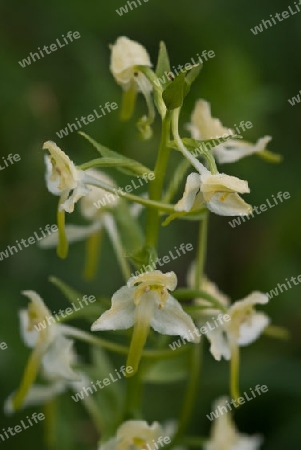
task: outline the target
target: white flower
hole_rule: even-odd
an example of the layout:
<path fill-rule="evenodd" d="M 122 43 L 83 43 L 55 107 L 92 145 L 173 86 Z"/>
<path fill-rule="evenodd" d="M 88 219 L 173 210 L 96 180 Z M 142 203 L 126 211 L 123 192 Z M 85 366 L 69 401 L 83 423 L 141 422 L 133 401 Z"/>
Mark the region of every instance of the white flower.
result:
<path fill-rule="evenodd" d="M 177 283 L 177 278 L 173 271 L 164 274 L 158 270 L 153 271 L 130 278 L 127 285 L 118 290 L 112 297 L 112 305 L 111 309 L 103 314 L 92 326 L 92 331 L 108 330 L 127 329 L 133 326 L 138 319 L 147 322 L 156 331 L 163 334 L 172 335 L 179 335 L 189 341 L 198 342 L 199 338 L 190 333 L 196 328 L 192 320 L 189 315 L 185 313 L 178 301 L 171 296 L 168 291 L 173 291 Z"/>
<path fill-rule="evenodd" d="M 134 86 L 138 91 L 142 90 L 141 83 L 143 83 L 144 88 L 150 91 L 153 88 L 144 75 L 140 73 L 136 73 L 135 66 L 140 65 L 149 67 L 153 67 L 148 54 L 144 47 L 137 42 L 129 39 L 126 37 L 119 37 L 114 45 L 111 46 L 111 62 L 110 69 L 117 83 L 127 90 Z"/>
<path fill-rule="evenodd" d="M 218 414 L 218 418 L 214 422 L 212 427 L 211 438 L 204 445 L 204 450 L 258 450 L 262 442 L 262 438 L 258 435 L 250 436 L 238 432 L 231 418 L 230 413 Z M 225 407 L 227 399 L 226 397 L 222 397 L 215 402 L 213 408 L 215 411 L 219 408 Z"/>
<path fill-rule="evenodd" d="M 30 302 L 27 310 L 20 311 L 21 334 L 26 345 L 33 349 L 26 368 L 24 372 L 24 377 L 17 392 L 13 395 L 7 407 L 7 410 L 16 410 L 20 408 L 26 400 L 32 403 L 37 396 L 46 396 L 51 395 L 51 387 L 44 392 L 40 389 L 36 389 L 30 393 L 34 381 L 41 366 L 45 378 L 54 383 L 53 390 L 62 389 L 62 382 L 73 380 L 77 380 L 78 376 L 70 366 L 76 362 L 76 355 L 73 349 L 73 341 L 65 337 L 68 333 L 68 327 L 58 324 L 46 319 L 52 317 L 50 312 L 39 295 L 33 291 L 24 291 L 23 294 L 29 298 Z M 29 401 L 27 398 L 30 392 Z"/>
<path fill-rule="evenodd" d="M 126 286 L 124 286 L 113 295 L 111 309 L 105 312 L 91 327 L 92 331 L 109 330 L 127 329 L 134 326 L 133 336 L 127 361 L 127 365 L 133 367 L 133 375 L 138 367 L 144 345 L 146 341 L 150 327 L 161 334 L 172 335 L 179 335 L 188 340 L 196 343 L 200 340 L 198 334 L 192 335 L 197 330 L 191 318 L 182 308 L 178 301 L 171 296 L 168 292 L 174 290 L 177 284 L 177 278 L 173 271 L 165 274 L 158 270 L 153 271 L 130 278 Z"/>
<path fill-rule="evenodd" d="M 60 211 L 64 210 L 69 213 L 73 212 L 75 203 L 82 197 L 88 194 L 90 191 L 85 182 L 85 172 L 76 168 L 74 164 L 64 152 L 52 141 L 48 141 L 43 144 L 43 149 L 49 151 L 50 155 L 45 156 L 46 172 L 46 182 L 48 190 L 53 194 L 61 197 Z"/>
<path fill-rule="evenodd" d="M 117 195 L 109 193 L 100 187 L 90 186 L 88 194 L 79 200 L 81 215 L 90 222 L 88 225 L 76 225 L 68 224 L 65 228 L 66 235 L 69 243 L 84 240 L 107 226 L 107 222 L 106 218 L 111 211 L 118 206 L 120 199 Z M 113 188 L 116 186 L 111 178 L 99 170 L 89 169 L 86 172 L 87 176 L 107 184 Z M 43 248 L 50 248 L 55 247 L 58 243 L 58 232 L 55 232 L 40 241 L 39 245 Z"/>
<path fill-rule="evenodd" d="M 118 429 L 116 433 L 116 436 L 110 439 L 106 442 L 100 445 L 98 450 L 145 450 L 148 444 L 153 449 L 153 441 L 157 442 L 159 438 L 163 436 L 163 430 L 159 423 L 155 421 L 152 425 L 148 425 L 147 421 L 137 420 L 130 420 L 123 423 Z"/>
<path fill-rule="evenodd" d="M 191 117 L 191 122 L 187 127 L 190 131 L 193 138 L 197 140 L 207 140 L 223 138 L 235 134 L 233 130 L 223 126 L 220 120 L 211 116 L 211 105 L 206 101 L 201 99 L 197 101 L 196 105 Z M 250 155 L 263 151 L 272 138 L 270 136 L 266 136 L 258 140 L 255 144 L 253 144 L 239 140 L 231 139 L 212 148 L 212 152 L 219 163 L 231 163 Z"/>
<path fill-rule="evenodd" d="M 254 309 L 256 304 L 267 304 L 269 299 L 265 294 L 255 291 L 243 299 L 232 304 L 227 310 L 225 314 L 229 315 L 230 319 L 219 324 L 219 326 L 207 332 L 206 335 L 211 344 L 210 350 L 215 359 L 219 360 L 223 357 L 228 361 L 231 357 L 231 353 L 233 345 L 245 346 L 255 341 L 269 324 L 270 320 L 268 316 L 262 312 L 258 312 Z M 216 298 L 221 301 L 223 297 L 215 295 Z M 204 290 L 207 288 L 205 284 Z"/>
<path fill-rule="evenodd" d="M 247 181 L 241 180 L 236 177 L 218 173 L 213 175 L 203 166 L 198 161 L 198 166 L 202 168 L 202 173 L 191 173 L 187 178 L 183 196 L 175 206 L 175 210 L 188 212 L 200 207 L 204 202 L 208 209 L 216 214 L 224 216 L 247 215 L 252 212 L 252 207 L 243 200 L 237 193 L 250 193 Z"/>

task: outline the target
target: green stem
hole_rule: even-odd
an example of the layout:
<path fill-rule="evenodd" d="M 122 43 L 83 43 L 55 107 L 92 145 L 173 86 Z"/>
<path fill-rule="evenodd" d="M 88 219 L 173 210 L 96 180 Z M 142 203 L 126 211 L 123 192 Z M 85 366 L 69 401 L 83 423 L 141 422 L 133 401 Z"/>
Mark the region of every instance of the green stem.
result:
<path fill-rule="evenodd" d="M 195 276 L 194 285 L 196 289 L 201 288 L 204 274 L 204 269 L 206 257 L 207 249 L 207 243 L 208 221 L 208 213 L 206 216 L 200 223 L 199 228 L 199 236 L 197 256 L 196 260 L 195 269 Z"/>
<path fill-rule="evenodd" d="M 190 436 L 182 438 L 180 444 L 186 447 L 194 447 L 201 448 L 208 440 L 208 438 Z"/>
<path fill-rule="evenodd" d="M 136 420 L 140 418 L 140 407 L 142 394 L 142 390 L 143 386 L 141 382 L 141 375 L 139 371 L 132 377 L 126 378 L 126 393 L 125 404 L 124 421 L 129 420 Z"/>
<path fill-rule="evenodd" d="M 151 200 L 146 198 L 123 192 L 122 194 L 122 198 L 126 199 L 153 209 L 169 213 L 175 212 L 173 204 L 166 204 L 162 202 L 158 201 Z M 89 181 L 86 182 L 86 184 L 102 188 L 103 189 L 116 195 L 116 189 L 101 181 L 89 177 Z M 151 180 L 150 183 L 151 186 Z"/>
<path fill-rule="evenodd" d="M 213 306 L 221 310 L 222 312 L 227 313 L 227 308 L 217 299 L 206 292 L 199 289 L 187 289 L 183 288 L 185 289 L 177 289 L 177 290 L 173 292 L 173 296 L 179 301 L 189 299 L 197 298 L 201 298 L 205 300 L 208 300 L 212 305 Z"/>
<path fill-rule="evenodd" d="M 230 365 L 231 367 L 230 384 L 230 388 L 231 396 L 233 400 L 237 400 L 240 396 L 239 391 L 239 365 L 240 357 L 239 347 L 237 343 L 233 343 L 232 345 L 231 343 L 231 361 Z"/>
<path fill-rule="evenodd" d="M 111 342 L 101 338 L 97 338 L 92 335 L 88 333 L 73 327 L 65 325 L 64 328 L 67 335 L 74 338 L 82 341 L 121 355 L 128 355 L 129 351 L 129 347 Z M 189 350 L 190 347 L 183 346 L 175 350 L 143 350 L 142 355 L 143 358 L 152 359 L 166 359 L 175 357 L 182 353 L 184 353 Z"/>
<path fill-rule="evenodd" d="M 172 448 L 178 441 L 182 439 L 183 434 L 184 434 L 189 423 L 197 396 L 197 392 L 199 384 L 199 382 L 201 365 L 202 345 L 192 345 L 190 353 L 190 378 L 185 397 L 182 411 L 180 416 L 179 421 L 178 429 L 170 444 L 168 445 L 168 449 Z"/>
<path fill-rule="evenodd" d="M 162 196 L 163 185 L 170 153 L 171 149 L 168 146 L 170 135 L 171 118 L 170 113 L 167 113 L 162 123 L 162 127 L 161 140 L 157 159 L 154 171 L 155 179 L 149 182 L 149 197 L 150 201 L 159 201 Z M 160 218 L 158 209 L 147 209 L 146 228 L 146 245 L 152 247 L 156 247 L 157 245 L 159 230 L 159 220 Z"/>

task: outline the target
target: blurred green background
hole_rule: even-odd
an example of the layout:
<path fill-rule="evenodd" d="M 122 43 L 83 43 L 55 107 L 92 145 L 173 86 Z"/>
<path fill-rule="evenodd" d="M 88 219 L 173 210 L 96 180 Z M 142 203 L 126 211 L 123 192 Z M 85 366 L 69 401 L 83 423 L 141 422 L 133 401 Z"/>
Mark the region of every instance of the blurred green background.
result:
<path fill-rule="evenodd" d="M 211 217 L 207 267 L 207 273 L 233 300 L 242 298 L 253 290 L 268 291 L 286 279 L 301 274 L 300 259 L 300 178 L 301 156 L 299 141 L 301 104 L 292 107 L 287 101 L 301 89 L 301 64 L 298 50 L 301 38 L 300 13 L 255 36 L 249 29 L 286 8 L 288 2 L 249 0 L 243 2 L 215 0 L 151 0 L 121 17 L 115 11 L 125 4 L 124 0 L 96 1 L 53 1 L 47 2 L 9 0 L 1 2 L 0 18 L 1 96 L 0 140 L 1 157 L 19 152 L 21 161 L 1 171 L 0 251 L 55 221 L 56 198 L 47 192 L 44 181 L 43 142 L 52 138 L 77 164 L 97 156 L 92 147 L 74 132 L 59 140 L 55 133 L 79 116 L 88 114 L 107 101 L 120 103 L 121 92 L 109 72 L 109 44 L 122 34 L 141 42 L 148 50 L 155 64 L 160 39 L 166 42 L 173 65 L 184 64 L 203 50 L 213 50 L 217 56 L 206 63 L 186 102 L 182 117 L 183 123 L 187 122 L 197 97 L 211 101 L 214 116 L 230 127 L 243 120 L 253 122 L 253 127 L 245 136 L 253 141 L 266 134 L 274 136 L 270 149 L 285 156 L 282 165 L 267 164 L 258 158 L 248 158 L 234 165 L 222 166 L 223 171 L 249 181 L 251 194 L 245 197 L 252 205 L 259 205 L 280 191 L 291 193 L 291 199 L 232 230 L 227 218 Z M 235 413 L 239 429 L 250 434 L 259 432 L 265 436 L 264 450 L 300 449 L 301 421 L 300 302 L 301 286 L 297 286 L 273 299 L 266 309 L 275 324 L 289 328 L 292 340 L 285 342 L 265 337 L 242 351 L 241 391 L 265 383 L 270 391 Z M 7 342 L 8 350 L 0 350 L 0 397 L 3 401 L 17 387 L 29 352 L 22 343 L 19 333 L 18 310 L 28 303 L 19 291 L 29 289 L 37 290 L 52 310 L 67 306 L 66 300 L 48 281 L 49 275 L 56 275 L 84 293 L 109 296 L 123 283 L 110 243 L 106 242 L 97 277 L 89 286 L 82 278 L 84 243 L 72 245 L 67 262 L 59 260 L 53 250 L 43 251 L 34 245 L 1 262 L 0 294 L 2 305 L 0 317 L 0 342 Z M 105 145 L 152 166 L 159 137 L 145 143 L 138 140 L 134 119 L 128 124 L 119 122 L 119 110 L 85 127 L 84 131 Z M 211 411 L 211 403 L 217 396 L 228 392 L 228 364 L 215 362 L 209 353 L 206 341 L 205 359 L 196 410 L 191 425 L 191 433 L 208 436 L 210 424 L 205 415 Z M 97 435 L 81 408 L 75 408 L 68 393 L 62 407 L 62 425 L 66 435 L 60 448 L 95 449 Z M 152 421 L 177 416 L 184 384 L 148 388 L 145 400 L 146 419 Z M 162 230 L 160 254 L 165 255 L 173 246 L 196 241 L 197 224 L 179 221 Z M 24 68 L 17 63 L 39 47 L 50 44 L 70 30 L 80 32 L 82 38 Z M 41 424 L 0 444 L 2 448 L 15 449 L 23 445 L 44 449 Z M 166 269 L 176 271 L 183 286 L 193 254 L 169 264 Z M 15 425 L 29 413 L 41 409 L 33 408 L 8 418 L 1 416 L 1 428 Z M 135 120 L 143 114 L 145 103 L 140 99 L 135 115 Z M 126 177 L 116 176 L 121 186 L 126 185 Z M 66 219 L 73 223 L 78 220 L 76 214 Z M 160 402 L 163 391 L 169 400 Z M 74 417 L 66 418 L 72 408 Z"/>

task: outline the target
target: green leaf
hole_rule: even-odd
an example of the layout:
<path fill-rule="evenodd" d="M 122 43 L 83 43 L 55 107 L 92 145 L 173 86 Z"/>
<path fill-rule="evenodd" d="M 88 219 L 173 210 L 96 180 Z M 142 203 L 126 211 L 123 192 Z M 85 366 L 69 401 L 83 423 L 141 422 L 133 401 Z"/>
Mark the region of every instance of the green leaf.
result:
<path fill-rule="evenodd" d="M 163 99 L 168 110 L 172 110 L 178 108 L 182 106 L 184 97 L 185 79 L 185 74 L 181 73 L 171 82 L 163 92 Z"/>
<path fill-rule="evenodd" d="M 194 66 L 188 71 L 188 72 L 186 76 L 186 82 L 189 88 L 191 88 L 190 87 L 199 75 L 203 67 L 203 64 L 198 64 L 200 65 Z"/>
<path fill-rule="evenodd" d="M 195 80 L 198 76 L 201 70 L 202 66 L 198 65 L 199 66 L 190 66 L 190 68 L 182 69 L 181 73 L 175 77 L 173 81 L 167 86 L 163 93 L 163 99 L 166 105 L 167 109 L 172 110 L 181 107 L 185 96 L 190 92 L 190 87 Z"/>
<path fill-rule="evenodd" d="M 88 302 L 88 304 L 82 301 L 79 304 L 79 300 L 82 300 L 84 296 L 83 294 L 75 290 L 64 282 L 58 278 L 52 276 L 48 279 L 53 285 L 57 287 L 71 304 L 73 303 L 77 308 L 74 311 L 72 315 L 67 316 L 68 320 L 81 318 L 85 318 L 90 322 L 97 319 L 107 306 L 110 305 L 110 301 L 107 299 L 98 299 L 92 303 Z"/>
<path fill-rule="evenodd" d="M 144 246 L 138 250 L 135 254 L 130 255 L 130 258 L 139 269 L 150 264 L 152 268 L 153 266 L 153 262 L 156 261 L 157 257 L 157 253 L 155 249 L 155 248 L 148 246 Z"/>
<path fill-rule="evenodd" d="M 158 78 L 164 76 L 166 72 L 170 72 L 170 62 L 168 54 L 165 43 L 162 40 L 160 43 L 158 58 L 156 70 L 156 74 Z"/>
<path fill-rule="evenodd" d="M 92 167 L 114 167 L 118 170 L 129 175 L 142 175 L 146 173 L 149 174 L 153 172 L 150 169 L 136 161 L 132 159 L 126 157 L 116 152 L 111 150 L 104 146 L 100 144 L 84 132 L 79 132 L 79 134 L 89 141 L 97 150 L 103 157 L 103 159 L 96 159 L 84 164 L 79 166 L 82 170 L 86 170 Z"/>

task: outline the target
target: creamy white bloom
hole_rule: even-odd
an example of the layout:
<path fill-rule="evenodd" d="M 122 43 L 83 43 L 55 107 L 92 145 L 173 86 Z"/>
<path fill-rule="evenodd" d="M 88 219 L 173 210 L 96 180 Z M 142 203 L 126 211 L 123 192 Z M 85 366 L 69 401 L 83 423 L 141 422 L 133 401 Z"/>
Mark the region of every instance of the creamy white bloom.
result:
<path fill-rule="evenodd" d="M 74 211 L 74 205 L 78 200 L 89 193 L 90 189 L 85 182 L 85 172 L 76 168 L 74 164 L 66 154 L 52 141 L 48 141 L 43 144 L 43 149 L 49 151 L 49 155 L 45 155 L 46 173 L 46 182 L 48 190 L 54 195 L 61 196 L 62 200 L 60 205 L 60 209 L 70 213 Z"/>
<path fill-rule="evenodd" d="M 161 426 L 158 422 L 154 422 L 151 426 L 146 421 L 138 420 L 130 420 L 123 423 L 118 429 L 115 436 L 106 442 L 101 444 L 98 450 L 145 450 L 148 444 L 152 449 L 153 445 L 153 439 L 156 443 L 159 438 L 163 436 L 163 430 Z"/>
<path fill-rule="evenodd" d="M 179 335 L 188 340 L 194 342 L 199 342 L 199 337 L 192 334 L 195 329 L 195 326 L 191 318 L 182 308 L 178 301 L 171 296 L 168 292 L 174 290 L 177 284 L 177 278 L 174 272 L 169 272 L 164 274 L 159 269 L 130 278 L 126 286 L 124 286 L 113 295 L 111 309 L 102 314 L 98 320 L 92 326 L 92 331 L 108 330 L 127 329 L 133 326 L 137 322 L 145 324 L 145 327 L 151 326 L 157 332 L 168 335 Z"/>
<path fill-rule="evenodd" d="M 91 222 L 87 225 L 76 225 L 68 224 L 65 228 L 67 238 L 69 243 L 85 240 L 90 236 L 99 231 L 107 224 L 106 218 L 108 213 L 118 206 L 120 199 L 119 197 L 106 191 L 100 187 L 90 186 L 88 194 L 79 200 L 80 211 L 82 216 L 88 221 Z M 93 169 L 89 169 L 85 172 L 89 177 L 107 184 L 113 188 L 117 187 L 111 177 L 98 170 Z M 38 244 L 43 248 L 54 248 L 58 243 L 58 232 L 55 232 L 47 236 Z"/>
<path fill-rule="evenodd" d="M 40 368 L 41 368 L 45 378 L 54 383 L 53 389 L 63 389 L 60 383 L 72 380 L 78 380 L 78 376 L 73 370 L 71 366 L 76 362 L 77 358 L 73 348 L 73 340 L 65 338 L 68 333 L 68 327 L 59 324 L 53 323 L 48 324 L 46 318 L 52 315 L 39 295 L 33 291 L 24 291 L 23 294 L 30 299 L 28 309 L 20 311 L 21 335 L 26 345 L 33 349 L 32 353 L 24 373 L 24 377 L 17 392 L 10 398 L 6 407 L 7 410 L 14 410 L 19 409 L 27 400 L 30 404 L 35 400 L 36 396 L 41 397 L 51 395 L 51 388 L 47 388 L 44 392 L 42 388 L 35 389 L 31 392 L 33 387 L 33 383 Z"/>
<path fill-rule="evenodd" d="M 186 126 L 190 131 L 193 138 L 197 140 L 206 140 L 224 138 L 230 135 L 234 135 L 234 130 L 224 127 L 219 119 L 212 117 L 210 103 L 201 99 L 196 102 L 194 110 L 191 117 L 191 123 Z M 218 144 L 211 151 L 219 163 L 231 163 L 250 155 L 263 151 L 272 138 L 270 136 L 266 136 L 258 140 L 254 145 L 245 141 L 234 139 L 230 139 L 224 143 Z"/>
<path fill-rule="evenodd" d="M 116 81 L 120 85 L 126 90 L 130 89 L 133 85 L 139 91 L 146 89 L 150 91 L 153 88 L 144 75 L 140 73 L 136 73 L 135 66 L 140 65 L 150 67 L 152 67 L 149 55 L 144 47 L 136 41 L 131 40 L 123 36 L 118 38 L 114 45 L 111 46 L 111 60 L 110 69 Z M 141 83 L 144 85 L 142 89 Z"/>
<path fill-rule="evenodd" d="M 267 295 L 257 291 L 254 291 L 244 299 L 237 301 L 227 308 L 225 314 L 230 315 L 230 320 L 220 322 L 218 327 L 208 331 L 206 335 L 211 344 L 210 351 L 216 360 L 223 358 L 227 360 L 231 359 L 231 350 L 233 345 L 245 346 L 255 341 L 260 336 L 263 331 L 270 323 L 270 319 L 265 313 L 256 311 L 255 304 L 267 304 L 269 299 Z M 227 307 L 229 301 L 210 281 L 209 285 L 204 284 L 202 288 L 216 298 Z M 197 304 L 201 300 L 196 300 Z M 217 311 L 215 315 L 217 318 Z"/>
<path fill-rule="evenodd" d="M 224 413 L 219 415 L 217 419 L 215 419 L 212 428 L 210 440 L 204 444 L 204 450 L 258 450 L 262 442 L 262 438 L 258 435 L 250 436 L 239 432 L 232 421 L 230 413 Z M 221 397 L 213 404 L 213 410 L 217 410 L 218 408 L 226 405 L 227 397 Z"/>
<path fill-rule="evenodd" d="M 33 348 L 43 344 L 44 352 L 42 360 L 42 367 L 45 376 L 49 379 L 68 379 L 66 380 L 78 379 L 78 377 L 72 369 L 71 366 L 76 363 L 76 355 L 73 349 L 73 340 L 66 338 L 67 330 L 65 326 L 55 323 L 48 324 L 46 318 L 52 315 L 41 298 L 35 291 L 25 291 L 22 293 L 31 300 L 27 310 L 20 310 L 21 334 L 25 343 L 28 347 Z"/>
<path fill-rule="evenodd" d="M 212 175 L 203 165 L 201 173 L 191 173 L 187 178 L 183 196 L 175 206 L 175 210 L 187 212 L 199 208 L 204 202 L 208 209 L 214 213 L 219 215 L 226 216 L 247 215 L 252 212 L 252 207 L 243 200 L 238 194 L 249 193 L 250 191 L 247 181 L 242 180 L 236 177 L 218 173 Z"/>

